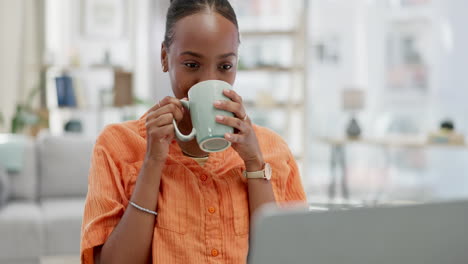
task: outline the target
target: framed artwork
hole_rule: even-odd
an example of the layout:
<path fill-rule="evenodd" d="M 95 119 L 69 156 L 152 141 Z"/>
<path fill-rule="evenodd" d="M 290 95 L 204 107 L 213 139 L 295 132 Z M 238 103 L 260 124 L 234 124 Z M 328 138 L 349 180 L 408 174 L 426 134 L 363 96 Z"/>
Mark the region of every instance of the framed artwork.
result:
<path fill-rule="evenodd" d="M 386 41 L 386 86 L 389 92 L 403 94 L 423 94 L 427 93 L 430 87 L 430 66 L 432 45 L 431 36 L 431 27 L 430 23 L 423 20 L 415 21 L 401 21 L 391 25 Z"/>
<path fill-rule="evenodd" d="M 340 38 L 337 36 L 328 36 L 330 37 L 322 38 L 318 39 L 313 46 L 314 46 L 314 55 L 317 61 L 321 64 L 339 64 L 341 59 L 340 48 Z"/>
<path fill-rule="evenodd" d="M 82 32 L 85 37 L 103 39 L 114 39 L 124 37 L 126 26 L 126 10 L 127 0 L 82 0 Z"/>

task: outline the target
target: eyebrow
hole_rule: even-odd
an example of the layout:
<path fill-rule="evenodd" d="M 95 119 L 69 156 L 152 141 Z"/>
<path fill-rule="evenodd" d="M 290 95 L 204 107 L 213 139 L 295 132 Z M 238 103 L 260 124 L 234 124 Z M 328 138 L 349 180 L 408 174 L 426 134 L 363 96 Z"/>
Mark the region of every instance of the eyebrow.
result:
<path fill-rule="evenodd" d="M 180 56 L 184 55 L 188 55 L 199 58 L 203 58 L 203 55 L 200 54 L 195 52 L 189 51 L 185 51 L 180 54 Z M 232 56 L 237 57 L 236 53 L 232 52 L 230 53 L 223 54 L 217 57 L 220 59 L 223 59 Z"/>

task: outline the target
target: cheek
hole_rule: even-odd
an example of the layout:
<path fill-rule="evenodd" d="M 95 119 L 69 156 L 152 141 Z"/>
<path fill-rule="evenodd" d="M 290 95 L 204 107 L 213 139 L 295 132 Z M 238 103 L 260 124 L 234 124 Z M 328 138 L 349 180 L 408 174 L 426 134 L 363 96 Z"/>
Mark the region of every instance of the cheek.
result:
<path fill-rule="evenodd" d="M 232 85 L 233 86 L 235 82 L 236 77 L 236 73 L 238 72 L 234 71 L 232 72 L 231 72 L 228 74 L 227 74 L 226 78 L 224 78 L 223 82 L 224 81 Z"/>
<path fill-rule="evenodd" d="M 191 83 L 193 82 L 191 77 L 181 70 L 179 69 L 174 69 L 170 71 L 170 76 L 172 88 L 174 94 L 178 99 L 182 99 L 182 98 L 187 96 L 188 90 L 196 83 Z"/>

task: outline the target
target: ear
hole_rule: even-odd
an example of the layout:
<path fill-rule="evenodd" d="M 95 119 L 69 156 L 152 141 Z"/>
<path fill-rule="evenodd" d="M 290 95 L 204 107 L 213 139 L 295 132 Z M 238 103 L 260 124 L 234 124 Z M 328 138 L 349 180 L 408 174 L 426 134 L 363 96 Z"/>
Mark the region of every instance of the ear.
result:
<path fill-rule="evenodd" d="M 163 42 L 161 45 L 161 63 L 163 72 L 167 72 L 168 70 L 168 52 L 167 48 Z"/>

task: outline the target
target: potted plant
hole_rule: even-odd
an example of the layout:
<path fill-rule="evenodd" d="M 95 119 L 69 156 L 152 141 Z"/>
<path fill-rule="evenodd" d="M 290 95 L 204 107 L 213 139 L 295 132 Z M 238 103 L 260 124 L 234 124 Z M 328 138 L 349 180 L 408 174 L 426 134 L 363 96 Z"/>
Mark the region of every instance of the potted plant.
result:
<path fill-rule="evenodd" d="M 18 103 L 16 107 L 16 111 L 11 122 L 11 133 L 16 134 L 22 133 L 26 133 L 30 134 L 34 136 L 39 132 L 40 128 L 46 127 L 48 126 L 47 115 L 41 111 L 37 111 L 33 109 L 32 104 L 34 99 L 39 93 L 40 89 L 32 89 L 27 98 L 26 103 Z M 28 131 L 25 130 L 28 129 Z"/>

